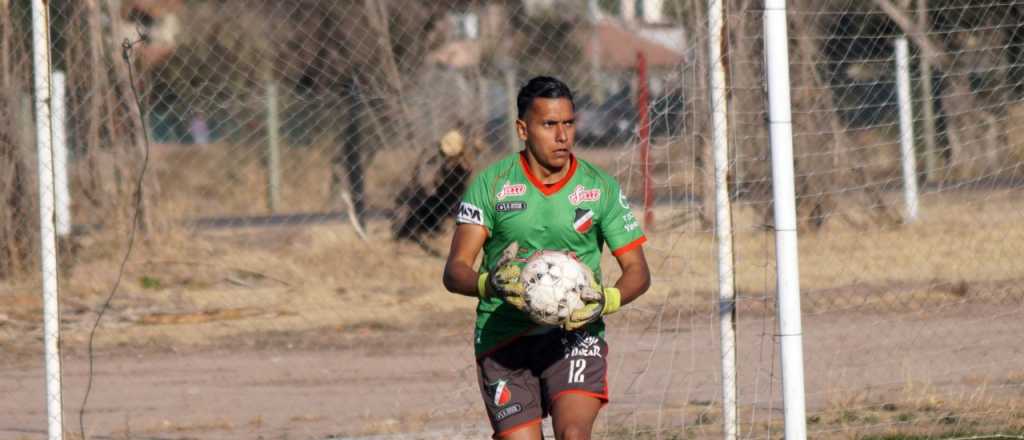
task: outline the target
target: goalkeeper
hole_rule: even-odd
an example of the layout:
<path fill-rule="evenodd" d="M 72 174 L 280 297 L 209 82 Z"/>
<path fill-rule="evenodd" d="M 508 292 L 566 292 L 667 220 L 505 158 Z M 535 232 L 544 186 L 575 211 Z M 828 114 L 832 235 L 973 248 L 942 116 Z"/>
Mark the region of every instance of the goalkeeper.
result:
<path fill-rule="evenodd" d="M 505 157 L 480 172 L 466 192 L 457 214 L 457 223 L 444 273 L 444 286 L 451 292 L 479 298 L 474 338 L 479 382 L 495 438 L 542 439 L 541 420 L 550 414 L 557 439 L 588 439 L 599 410 L 608 400 L 606 347 L 603 316 L 614 312 L 643 294 L 651 282 L 642 247 L 645 237 L 618 183 L 602 170 L 574 156 L 575 110 L 571 91 L 562 81 L 549 77 L 535 77 L 522 87 L 517 97 L 518 115 L 516 130 L 526 149 Z M 519 279 L 520 262 L 533 251 L 544 249 L 573 252 L 601 281 L 600 260 L 606 242 L 623 273 L 612 288 L 595 283 L 583 297 L 586 307 L 573 313 L 562 327 L 540 326 L 523 313 L 523 286 Z M 484 255 L 479 270 L 473 268 L 481 249 Z"/>

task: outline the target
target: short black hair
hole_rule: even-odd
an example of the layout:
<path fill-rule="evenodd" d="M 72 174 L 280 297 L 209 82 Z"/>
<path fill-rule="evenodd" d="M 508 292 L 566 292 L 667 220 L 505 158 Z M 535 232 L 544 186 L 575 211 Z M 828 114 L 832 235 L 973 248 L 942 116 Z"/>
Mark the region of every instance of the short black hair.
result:
<path fill-rule="evenodd" d="M 555 99 L 564 98 L 569 100 L 575 109 L 572 92 L 566 84 L 556 78 L 547 76 L 536 76 L 528 81 L 518 92 L 517 101 L 518 118 L 522 119 L 532 104 L 535 98 L 542 98 Z"/>

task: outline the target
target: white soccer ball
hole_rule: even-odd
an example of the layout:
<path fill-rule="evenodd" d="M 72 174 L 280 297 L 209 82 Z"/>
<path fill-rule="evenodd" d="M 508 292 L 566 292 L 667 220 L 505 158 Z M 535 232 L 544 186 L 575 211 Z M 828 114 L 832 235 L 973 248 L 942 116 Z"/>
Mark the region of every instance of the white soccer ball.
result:
<path fill-rule="evenodd" d="M 521 279 L 525 288 L 526 313 L 536 322 L 549 325 L 561 325 L 566 321 L 572 312 L 585 306 L 579 294 L 589 286 L 589 270 L 575 258 L 565 253 L 554 251 L 542 250 L 533 254 L 527 261 L 521 272 Z"/>

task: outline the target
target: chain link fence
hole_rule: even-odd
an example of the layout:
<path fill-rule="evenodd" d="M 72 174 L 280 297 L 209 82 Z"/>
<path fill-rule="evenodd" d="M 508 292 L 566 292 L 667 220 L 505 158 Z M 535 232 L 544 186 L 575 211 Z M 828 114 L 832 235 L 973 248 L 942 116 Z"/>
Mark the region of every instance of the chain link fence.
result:
<path fill-rule="evenodd" d="M 615 175 L 644 219 L 654 286 L 646 296 L 609 319 L 611 401 L 598 420 L 596 438 L 721 438 L 722 433 L 712 137 L 728 134 L 738 309 L 737 340 L 740 437 L 769 439 L 782 434 L 782 405 L 775 306 L 776 282 L 761 1 L 727 0 L 724 57 L 728 90 L 728 127 L 713 127 L 709 100 L 708 3 L 696 0 L 602 1 L 50 0 L 49 12 L 54 89 L 53 106 L 64 105 L 66 117 L 54 119 L 55 154 L 66 151 L 66 168 L 55 170 L 64 430 L 67 438 L 484 438 L 490 436 L 476 383 L 471 338 L 474 301 L 444 292 L 440 279 L 452 226 L 450 213 L 475 170 L 521 147 L 512 130 L 518 86 L 536 74 L 558 75 L 576 92 L 577 154 Z M 809 437 L 816 438 L 945 438 L 1024 434 L 1018 399 L 1024 378 L 1020 360 L 1024 194 L 1024 140 L 1016 128 L 1022 113 L 1024 6 L 997 0 L 795 0 L 788 3 L 793 118 Z M 0 1 L 0 321 L 2 438 L 40 438 L 46 431 L 37 157 L 33 102 L 31 13 L 28 2 Z M 897 69 L 897 40 L 909 41 L 908 69 Z M 899 101 L 900 75 L 910 78 L 909 100 Z M 903 133 L 910 133 L 910 154 L 900 154 Z M 615 261 L 606 256 L 605 269 L 614 280 Z"/>

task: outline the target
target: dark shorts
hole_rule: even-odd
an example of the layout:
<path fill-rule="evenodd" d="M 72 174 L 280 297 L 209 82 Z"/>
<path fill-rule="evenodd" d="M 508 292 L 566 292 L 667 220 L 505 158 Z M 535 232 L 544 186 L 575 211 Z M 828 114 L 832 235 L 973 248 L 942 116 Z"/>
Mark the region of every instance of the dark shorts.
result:
<path fill-rule="evenodd" d="M 604 340 L 585 331 L 571 332 L 556 329 L 541 335 L 520 337 L 477 359 L 478 379 L 488 415 L 496 437 L 539 423 L 549 413 L 552 402 L 565 393 L 579 393 L 592 396 L 604 402 L 608 402 L 607 363 L 608 346 Z"/>

